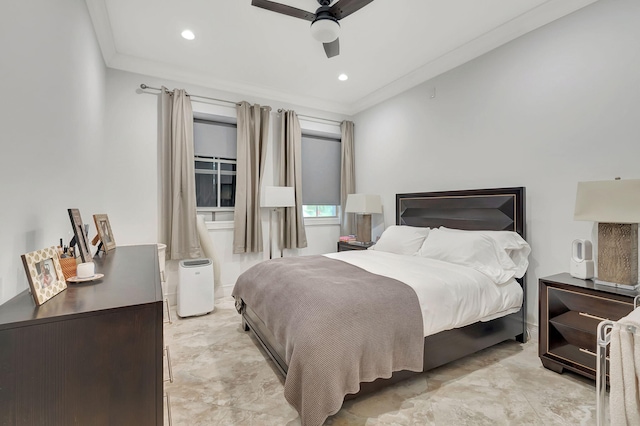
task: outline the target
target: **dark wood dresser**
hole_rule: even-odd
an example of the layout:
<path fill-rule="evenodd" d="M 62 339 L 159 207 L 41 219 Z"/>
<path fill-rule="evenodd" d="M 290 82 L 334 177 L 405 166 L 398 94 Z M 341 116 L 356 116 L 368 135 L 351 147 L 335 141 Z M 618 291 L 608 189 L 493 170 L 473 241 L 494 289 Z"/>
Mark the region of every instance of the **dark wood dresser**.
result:
<path fill-rule="evenodd" d="M 79 284 L 68 284 L 68 288 L 37 308 L 27 290 L 0 306 L 0 425 L 163 425 L 163 300 L 158 263 L 157 245 L 119 247 L 94 260 L 97 272 L 105 275 L 103 279 Z"/>
<path fill-rule="evenodd" d="M 565 273 L 539 279 L 539 355 L 544 367 L 562 373 L 565 368 L 595 380 L 596 372 L 597 327 L 600 322 L 606 319 L 617 321 L 631 312 L 634 306 L 634 298 L 639 292 L 595 284 L 592 280 L 583 280 L 575 278 Z"/>

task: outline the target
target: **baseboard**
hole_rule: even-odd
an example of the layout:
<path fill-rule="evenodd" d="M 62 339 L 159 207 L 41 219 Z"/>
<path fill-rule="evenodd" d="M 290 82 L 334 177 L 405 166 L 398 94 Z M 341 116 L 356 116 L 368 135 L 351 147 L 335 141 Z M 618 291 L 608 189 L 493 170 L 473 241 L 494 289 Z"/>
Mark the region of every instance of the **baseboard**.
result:
<path fill-rule="evenodd" d="M 215 299 L 218 300 L 223 297 L 231 297 L 234 286 L 232 283 L 231 285 L 227 285 L 223 286 L 219 290 L 215 292 Z M 170 306 L 177 306 L 177 292 L 169 293 L 165 295 L 169 302 Z"/>

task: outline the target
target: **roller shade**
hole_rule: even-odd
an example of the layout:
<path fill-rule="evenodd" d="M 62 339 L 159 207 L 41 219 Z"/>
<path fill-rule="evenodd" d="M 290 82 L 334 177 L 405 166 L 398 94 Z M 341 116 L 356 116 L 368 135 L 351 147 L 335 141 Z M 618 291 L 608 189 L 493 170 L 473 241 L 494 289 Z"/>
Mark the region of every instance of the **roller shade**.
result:
<path fill-rule="evenodd" d="M 340 175 L 341 147 L 339 139 L 310 135 L 302 135 L 302 147 L 301 151 L 302 163 L 302 189 L 303 205 L 340 205 Z"/>
<path fill-rule="evenodd" d="M 194 153 L 196 156 L 211 157 L 215 157 L 227 159 L 236 159 L 237 153 L 237 128 L 235 124 L 225 123 L 198 119 L 194 119 Z"/>

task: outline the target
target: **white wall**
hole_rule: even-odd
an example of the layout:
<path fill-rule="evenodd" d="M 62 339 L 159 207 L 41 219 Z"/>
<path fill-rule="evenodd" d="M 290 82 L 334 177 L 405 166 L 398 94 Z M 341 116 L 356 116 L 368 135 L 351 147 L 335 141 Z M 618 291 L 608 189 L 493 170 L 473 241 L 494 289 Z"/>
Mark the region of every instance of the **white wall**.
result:
<path fill-rule="evenodd" d="M 73 233 L 67 212 L 68 208 L 79 208 L 84 222 L 93 224 L 92 214 L 102 212 L 105 163 L 101 162 L 102 148 L 105 68 L 84 0 L 33 0 L 27 1 L 11 0 L 3 2 L 0 17 L 0 78 L 3 90 L 0 106 L 0 201 L 0 248 L 0 304 L 27 288 L 28 284 L 20 256 L 24 253 L 59 244 L 60 237 L 68 244 Z"/>
<path fill-rule="evenodd" d="M 572 221 L 577 181 L 623 178 L 639 178 L 640 134 L 640 3 L 636 0 L 602 0 L 355 116 L 357 192 L 381 193 L 386 208 L 385 217 L 387 224 L 395 223 L 394 193 L 516 186 L 525 186 L 527 191 L 527 236 L 533 250 L 528 277 L 528 318 L 537 325 L 537 278 L 569 270 L 570 242 L 576 238 L 592 239 L 593 223 Z"/>
<path fill-rule="evenodd" d="M 105 125 L 105 162 L 114 165 L 108 173 L 108 184 L 104 190 L 106 211 L 109 215 L 117 245 L 157 242 L 158 230 L 157 106 L 158 100 L 157 91 L 142 91 L 138 88 L 142 82 L 152 87 L 185 88 L 188 93 L 238 102 L 242 100 L 272 106 L 271 135 L 268 145 L 267 163 L 265 169 L 264 185 L 272 185 L 277 151 L 274 141 L 278 136 L 279 116 L 276 111 L 280 108 L 293 109 L 300 114 L 305 114 L 339 121 L 348 117 L 306 109 L 298 106 L 281 104 L 265 99 L 243 97 L 239 95 L 117 70 L 107 69 L 107 99 Z M 209 224 L 209 233 L 219 259 L 221 281 L 216 289 L 216 296 L 229 295 L 239 273 L 268 257 L 268 212 L 263 212 L 264 253 L 254 254 L 232 254 L 233 223 Z M 339 232 L 338 224 L 307 226 L 309 248 L 284 252 L 285 256 L 296 254 L 317 254 L 335 251 Z M 192 97 L 193 111 L 235 117 L 235 108 L 231 105 L 207 101 Z M 170 261 L 167 265 L 167 290 L 171 302 L 175 303 L 175 291 L 177 279 L 177 263 Z M 301 126 L 308 129 L 339 133 L 339 127 L 301 119 Z"/>

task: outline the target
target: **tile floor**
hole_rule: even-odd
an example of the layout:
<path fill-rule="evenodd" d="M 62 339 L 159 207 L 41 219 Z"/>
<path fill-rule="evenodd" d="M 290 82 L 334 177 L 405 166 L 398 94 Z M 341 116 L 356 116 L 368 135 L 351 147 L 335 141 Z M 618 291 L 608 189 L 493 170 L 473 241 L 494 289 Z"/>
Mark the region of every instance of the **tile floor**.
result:
<path fill-rule="evenodd" d="M 327 419 L 325 425 L 341 426 L 388 425 L 596 425 L 595 387 L 593 382 L 572 373 L 557 374 L 543 368 L 537 356 L 537 342 L 534 338 L 524 345 L 509 341 L 392 386 L 382 391 L 347 402 L 337 414 Z M 223 298 L 216 303 L 214 312 L 205 316 L 180 319 L 173 312 L 173 324 L 165 324 L 165 342 L 170 348 L 175 382 L 165 384 L 165 390 L 170 396 L 173 425 L 222 425 L 289 426 L 300 425 L 298 414 L 284 399 L 282 382 L 273 365 L 254 338 L 241 329 L 240 316 L 236 313 L 232 298 Z"/>

